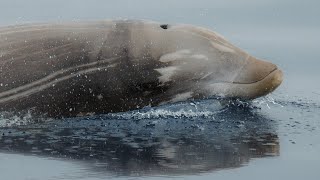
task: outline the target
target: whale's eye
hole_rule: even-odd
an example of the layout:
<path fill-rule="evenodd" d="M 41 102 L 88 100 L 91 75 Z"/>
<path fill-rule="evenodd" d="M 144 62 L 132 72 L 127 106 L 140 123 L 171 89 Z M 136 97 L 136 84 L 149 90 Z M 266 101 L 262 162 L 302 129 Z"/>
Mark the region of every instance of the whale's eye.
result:
<path fill-rule="evenodd" d="M 167 24 L 163 24 L 159 26 L 163 29 L 168 29 L 169 25 Z"/>

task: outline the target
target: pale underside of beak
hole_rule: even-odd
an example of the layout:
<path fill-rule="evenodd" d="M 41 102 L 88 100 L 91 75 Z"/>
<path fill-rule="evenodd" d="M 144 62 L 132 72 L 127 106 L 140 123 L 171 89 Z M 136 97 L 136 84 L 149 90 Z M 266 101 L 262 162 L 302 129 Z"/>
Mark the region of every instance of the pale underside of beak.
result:
<path fill-rule="evenodd" d="M 283 75 L 282 71 L 278 69 L 275 69 L 272 71 L 266 76 L 262 79 L 251 83 L 232 83 L 231 85 L 235 91 L 230 91 L 230 95 L 244 99 L 252 99 L 260 97 L 268 94 L 275 90 L 282 82 L 283 80 Z"/>
<path fill-rule="evenodd" d="M 212 84 L 210 88 L 214 89 L 219 94 L 215 94 L 217 95 L 225 97 L 245 99 L 252 99 L 260 97 L 268 94 L 275 90 L 283 81 L 283 74 L 281 70 L 275 65 L 271 63 L 260 60 L 253 57 L 250 57 L 247 62 L 237 74 L 234 79 L 230 82 L 224 82 Z"/>

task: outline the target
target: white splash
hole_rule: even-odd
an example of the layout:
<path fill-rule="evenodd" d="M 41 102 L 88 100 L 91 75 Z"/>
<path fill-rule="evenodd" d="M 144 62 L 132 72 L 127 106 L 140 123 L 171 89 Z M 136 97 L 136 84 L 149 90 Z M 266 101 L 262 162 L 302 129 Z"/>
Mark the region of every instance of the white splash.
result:
<path fill-rule="evenodd" d="M 201 100 L 201 102 L 184 102 L 168 104 L 164 106 L 154 107 L 153 108 L 147 107 L 140 110 L 133 111 L 129 112 L 119 113 L 112 113 L 107 115 L 112 118 L 123 119 L 133 119 L 137 120 L 148 119 L 173 119 L 171 118 L 178 119 L 183 119 L 187 118 L 191 119 L 196 118 L 202 118 L 215 119 L 215 115 L 224 111 L 225 105 L 221 104 L 219 100 L 210 99 L 206 100 Z"/>
<path fill-rule="evenodd" d="M 30 123 L 32 121 L 32 117 L 31 112 L 27 112 L 26 114 L 20 115 L 19 116 L 9 112 L 0 112 L 0 127 L 8 127 L 15 126 L 26 125 Z"/>
<path fill-rule="evenodd" d="M 251 101 L 258 106 L 266 105 L 268 109 L 271 109 L 270 104 L 277 106 L 284 107 L 284 106 L 276 102 L 273 97 L 269 96 L 264 96 L 266 97 L 262 97 L 258 99 Z"/>
<path fill-rule="evenodd" d="M 213 118 L 213 115 L 217 113 L 215 113 L 210 111 L 199 111 L 187 110 L 181 109 L 177 111 L 168 110 L 164 109 L 152 109 L 152 110 L 145 112 L 137 112 L 129 113 L 118 115 L 111 115 L 116 118 L 127 119 L 134 119 L 138 120 L 145 119 L 152 119 L 165 118 L 165 119 L 169 118 L 173 118 L 177 119 L 182 118 L 195 118 L 199 117 L 206 118 Z"/>
<path fill-rule="evenodd" d="M 210 92 L 210 95 L 215 96 L 225 97 L 229 92 L 229 88 L 230 90 L 233 84 L 229 83 L 213 83 L 211 84 L 207 84 L 205 87 L 208 92 Z"/>
<path fill-rule="evenodd" d="M 183 93 L 175 95 L 175 97 L 174 98 L 169 101 L 171 102 L 176 102 L 183 101 L 187 100 L 187 99 L 192 97 L 193 92 L 185 92 L 187 93 Z"/>

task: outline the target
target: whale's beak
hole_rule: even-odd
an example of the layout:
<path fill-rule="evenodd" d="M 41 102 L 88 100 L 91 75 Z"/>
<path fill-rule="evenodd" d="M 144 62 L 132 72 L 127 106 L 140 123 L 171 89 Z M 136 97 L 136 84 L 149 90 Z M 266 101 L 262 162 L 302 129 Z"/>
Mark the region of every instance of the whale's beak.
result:
<path fill-rule="evenodd" d="M 283 79 L 283 74 L 281 70 L 275 65 L 271 63 L 265 61 L 259 60 L 251 56 L 236 77 L 232 83 L 238 86 L 237 88 L 242 94 L 235 93 L 239 95 L 244 99 L 253 99 L 258 97 L 263 96 L 273 91 L 282 83 Z"/>

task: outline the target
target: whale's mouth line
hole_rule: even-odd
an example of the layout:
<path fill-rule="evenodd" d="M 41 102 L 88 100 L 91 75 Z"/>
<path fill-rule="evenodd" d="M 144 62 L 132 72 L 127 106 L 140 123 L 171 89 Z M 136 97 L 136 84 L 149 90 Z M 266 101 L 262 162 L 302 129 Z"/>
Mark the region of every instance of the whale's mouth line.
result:
<path fill-rule="evenodd" d="M 224 82 L 214 83 L 209 86 L 211 88 L 220 90 L 220 95 L 221 93 L 223 97 L 234 98 L 239 98 L 244 100 L 248 100 L 263 96 L 273 91 L 282 83 L 283 79 L 283 74 L 281 70 L 277 68 L 273 69 L 270 73 L 260 80 L 249 83 L 240 83 Z M 218 94 L 213 94 L 216 95 Z"/>
<path fill-rule="evenodd" d="M 247 82 L 228 82 L 226 83 L 237 84 L 247 84 L 248 85 L 257 83 L 262 81 L 266 79 L 272 74 L 274 74 L 274 72 L 279 71 L 280 71 L 277 67 L 275 68 L 271 71 L 269 72 L 271 73 L 269 73 L 264 77 L 262 79 L 251 82 L 245 83 Z"/>

